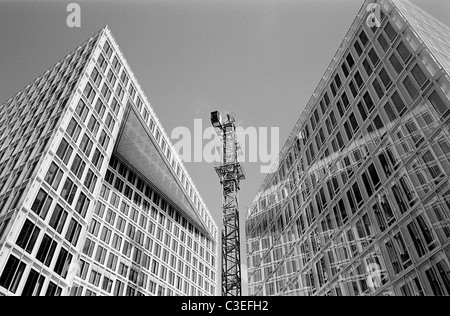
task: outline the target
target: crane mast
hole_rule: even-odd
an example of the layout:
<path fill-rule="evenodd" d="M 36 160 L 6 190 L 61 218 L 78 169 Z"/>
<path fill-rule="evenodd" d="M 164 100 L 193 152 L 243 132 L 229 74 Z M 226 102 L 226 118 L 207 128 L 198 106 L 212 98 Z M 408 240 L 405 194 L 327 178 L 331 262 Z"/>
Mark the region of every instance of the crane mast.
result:
<path fill-rule="evenodd" d="M 245 175 L 238 157 L 241 149 L 236 136 L 235 118 L 233 114 L 226 114 L 224 117 L 217 111 L 211 113 L 211 122 L 220 138 L 222 143 L 220 148 L 221 156 L 220 162 L 215 165 L 216 172 L 219 177 L 222 188 L 222 211 L 223 215 L 222 236 L 222 296 L 241 296 L 241 279 L 240 244 L 238 195 L 240 180 L 245 179 Z"/>

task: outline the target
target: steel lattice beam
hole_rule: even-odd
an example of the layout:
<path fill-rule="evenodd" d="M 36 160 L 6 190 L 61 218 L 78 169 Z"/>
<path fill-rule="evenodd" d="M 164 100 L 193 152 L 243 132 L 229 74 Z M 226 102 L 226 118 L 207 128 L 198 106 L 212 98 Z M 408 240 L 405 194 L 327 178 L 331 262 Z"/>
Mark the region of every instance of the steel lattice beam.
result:
<path fill-rule="evenodd" d="M 227 119 L 222 123 L 219 112 L 212 112 L 211 121 L 217 132 L 222 138 L 221 163 L 215 167 L 217 173 L 220 179 L 223 194 L 222 199 L 223 222 L 222 231 L 222 296 L 241 296 L 241 267 L 240 256 L 239 211 L 238 198 L 239 184 L 240 180 L 245 178 L 242 167 L 238 159 L 238 146 L 233 116 L 227 115 Z"/>

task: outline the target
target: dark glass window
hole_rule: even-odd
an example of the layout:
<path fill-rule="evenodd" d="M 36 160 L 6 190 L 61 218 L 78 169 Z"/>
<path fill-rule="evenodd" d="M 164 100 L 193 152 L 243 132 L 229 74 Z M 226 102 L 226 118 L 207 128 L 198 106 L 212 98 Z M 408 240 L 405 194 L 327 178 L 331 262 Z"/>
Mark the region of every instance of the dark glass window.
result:
<path fill-rule="evenodd" d="M 361 55 L 363 51 L 358 41 L 355 41 L 354 46 L 355 49 L 358 55 L 358 56 L 362 56 Z"/>
<path fill-rule="evenodd" d="M 445 104 L 441 97 L 439 95 L 435 90 L 428 98 L 428 99 L 439 114 L 443 115 L 447 112 L 448 108 L 447 104 Z"/>
<path fill-rule="evenodd" d="M 367 59 L 367 58 L 363 60 L 363 64 L 362 62 L 364 68 L 369 78 L 372 73 L 372 68 Z"/>
<path fill-rule="evenodd" d="M 81 192 L 77 201 L 77 203 L 75 207 L 75 210 L 84 218 L 87 212 L 88 206 L 89 208 L 90 201 L 87 197 L 83 192 Z"/>
<path fill-rule="evenodd" d="M 364 45 L 362 46 L 366 46 L 369 40 L 365 32 L 364 33 L 363 29 L 359 35 L 359 39 L 360 39 L 362 44 Z"/>
<path fill-rule="evenodd" d="M 423 86 L 427 79 L 427 78 L 425 74 L 422 70 L 419 65 L 415 65 L 411 70 L 412 74 L 416 81 L 419 85 L 421 87 Z"/>
<path fill-rule="evenodd" d="M 67 141 L 63 138 L 57 150 L 56 155 L 65 163 L 63 164 L 67 164 L 70 158 L 73 151 L 72 147 L 69 145 Z"/>
<path fill-rule="evenodd" d="M 41 189 L 40 189 L 31 208 L 31 209 L 43 219 L 45 219 L 48 212 L 50 206 L 53 200 L 46 192 Z"/>
<path fill-rule="evenodd" d="M 363 120 L 364 121 L 366 120 L 368 116 L 365 108 L 364 107 L 364 106 L 361 101 L 357 104 L 358 109 Z"/>
<path fill-rule="evenodd" d="M 24 224 L 20 233 L 17 239 L 16 244 L 20 247 L 24 249 L 29 253 L 31 253 L 33 249 L 40 231 L 40 229 L 36 226 L 29 220 L 27 219 Z"/>
<path fill-rule="evenodd" d="M 387 22 L 385 27 L 384 30 L 386 33 L 391 42 L 393 42 L 394 38 L 396 37 L 397 33 L 390 23 L 391 22 Z"/>
<path fill-rule="evenodd" d="M 350 68 L 352 68 L 354 64 L 354 60 L 350 52 L 349 52 L 346 58 L 348 64 Z"/>
<path fill-rule="evenodd" d="M 415 100 L 419 95 L 417 88 L 414 85 L 412 81 L 409 77 L 410 76 L 406 76 L 404 80 L 403 79 L 403 84 L 405 87 L 412 100 Z"/>
<path fill-rule="evenodd" d="M 378 64 L 379 60 L 379 58 L 375 50 L 374 49 L 373 47 L 369 52 L 369 57 L 371 61 L 374 66 L 374 67 Z"/>
<path fill-rule="evenodd" d="M 397 47 L 396 49 L 403 61 L 403 62 L 407 63 L 406 62 L 411 55 L 411 54 L 406 46 L 403 42 L 400 42 Z"/>
<path fill-rule="evenodd" d="M 372 83 L 373 86 L 375 91 L 376 91 L 378 98 L 381 99 L 384 95 L 384 91 L 383 91 L 379 82 L 376 78 L 375 78 L 373 82 Z"/>
<path fill-rule="evenodd" d="M 396 109 L 400 116 L 403 114 L 406 108 L 406 106 L 402 100 L 398 92 L 396 90 L 391 97 L 391 101 L 392 101 Z"/>
<path fill-rule="evenodd" d="M 392 82 L 388 74 L 384 68 L 381 68 L 379 75 L 384 86 L 386 90 L 388 89 Z"/>
<path fill-rule="evenodd" d="M 13 293 L 15 293 L 17 289 L 23 275 L 26 265 L 14 256 L 11 255 L 8 260 L 3 270 L 3 272 L 0 278 L 0 286 L 4 287 Z"/>
<path fill-rule="evenodd" d="M 366 92 L 363 97 L 365 104 L 369 112 L 371 112 L 372 111 L 374 107 L 374 103 L 369 93 L 370 92 Z"/>
<path fill-rule="evenodd" d="M 395 55 L 396 54 L 392 54 L 389 59 L 390 62 L 397 74 L 400 74 L 402 72 L 403 68 L 403 67 Z"/>
<path fill-rule="evenodd" d="M 385 53 L 388 49 L 389 47 L 389 45 L 387 41 L 382 33 L 380 33 L 380 35 L 377 39 L 378 42 L 382 48 Z"/>
<path fill-rule="evenodd" d="M 363 172 L 361 176 L 362 179 L 368 195 L 370 198 L 373 194 L 373 188 L 367 176 L 366 172 Z"/>
<path fill-rule="evenodd" d="M 336 103 L 338 111 L 341 117 L 343 117 L 345 112 L 344 112 L 341 102 L 338 100 Z"/>
<path fill-rule="evenodd" d="M 352 93 L 353 97 L 356 97 L 358 93 L 354 83 L 353 80 L 350 80 L 349 85 L 350 89 Z"/>
<path fill-rule="evenodd" d="M 348 78 L 349 72 L 349 71 L 345 63 L 344 62 L 341 66 L 343 72 L 346 78 L 347 76 Z"/>
<path fill-rule="evenodd" d="M 349 107 L 350 103 L 348 98 L 345 91 L 344 93 L 343 91 L 342 95 L 341 99 L 342 99 L 343 104 L 346 110 Z"/>
<path fill-rule="evenodd" d="M 54 210 L 51 218 L 49 222 L 49 225 L 53 228 L 59 233 L 61 233 L 65 223 L 68 213 L 58 204 L 57 204 Z"/>
<path fill-rule="evenodd" d="M 57 165 L 53 162 L 52 163 L 47 172 L 46 176 L 44 180 L 49 184 L 51 185 L 54 190 L 57 190 L 62 177 L 63 173 Z"/>
<path fill-rule="evenodd" d="M 77 187 L 73 182 L 71 179 L 67 178 L 65 183 L 61 192 L 61 197 L 65 199 L 69 204 L 72 204 L 74 197 L 78 188 Z"/>
<path fill-rule="evenodd" d="M 67 276 L 68 269 L 71 261 L 72 260 L 72 256 L 65 248 L 61 248 L 58 258 L 55 265 L 54 270 L 56 273 L 60 275 L 64 278 Z"/>
<path fill-rule="evenodd" d="M 38 296 L 40 293 L 42 289 L 45 280 L 45 276 L 39 275 L 39 273 L 33 269 L 31 269 L 27 279 L 26 283 L 22 292 L 22 296 Z"/>
<path fill-rule="evenodd" d="M 355 74 L 355 79 L 359 88 L 361 88 L 363 86 L 364 82 L 359 72 L 357 70 Z"/>
<path fill-rule="evenodd" d="M 36 256 L 36 259 L 43 263 L 47 266 L 50 266 L 57 244 L 54 240 L 46 234 L 45 234 L 41 242 L 41 244 Z"/>
<path fill-rule="evenodd" d="M 342 85 L 341 78 L 340 78 L 338 73 L 336 73 L 336 75 L 334 77 L 334 82 L 336 83 L 336 87 L 339 89 L 341 86 Z"/>

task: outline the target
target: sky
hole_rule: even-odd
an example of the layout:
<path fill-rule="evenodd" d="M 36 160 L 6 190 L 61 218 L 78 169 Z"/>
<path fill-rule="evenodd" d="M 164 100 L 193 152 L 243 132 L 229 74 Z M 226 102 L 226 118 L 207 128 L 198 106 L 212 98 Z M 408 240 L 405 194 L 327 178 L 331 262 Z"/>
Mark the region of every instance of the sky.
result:
<path fill-rule="evenodd" d="M 193 130 L 195 119 L 201 119 L 204 129 L 210 125 L 210 112 L 217 110 L 223 113 L 234 111 L 238 125 L 244 128 L 279 127 L 279 145 L 281 149 L 361 7 L 363 0 L 109 0 L 72 1 L 79 4 L 81 9 L 81 28 L 69 28 L 66 24 L 68 1 L 0 0 L 0 104 L 6 100 L 94 34 L 105 25 L 109 26 L 156 113 L 169 136 L 175 128 L 183 126 Z M 184 163 L 190 175 L 219 227 L 221 226 L 221 187 L 212 164 L 204 162 Z M 260 162 L 245 162 L 246 179 L 241 182 L 240 201 L 241 225 L 242 231 L 247 210 L 266 176 L 260 172 Z M 450 0 L 411 0 L 417 5 L 450 26 Z M 245 252 L 241 261 L 246 262 Z"/>

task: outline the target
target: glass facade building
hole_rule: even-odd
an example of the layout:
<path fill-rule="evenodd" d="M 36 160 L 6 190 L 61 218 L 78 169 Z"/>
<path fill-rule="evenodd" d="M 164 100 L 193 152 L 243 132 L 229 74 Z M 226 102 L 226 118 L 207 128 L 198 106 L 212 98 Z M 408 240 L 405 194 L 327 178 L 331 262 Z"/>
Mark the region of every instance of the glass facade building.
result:
<path fill-rule="evenodd" d="M 279 155 L 279 165 L 264 181 L 248 212 L 246 222 L 249 293 L 253 295 L 348 296 L 371 295 L 450 295 L 450 95 L 450 28 L 406 0 L 383 0 L 374 2 L 380 6 L 381 27 L 369 27 L 367 6 L 374 1 L 365 1 L 350 29 Z"/>
<path fill-rule="evenodd" d="M 79 296 L 108 295 L 215 295 L 217 266 L 217 227 L 128 64 L 108 27 L 106 27 L 19 92 L 0 107 L 0 295 L 44 295 L 48 296 L 71 295 Z"/>

